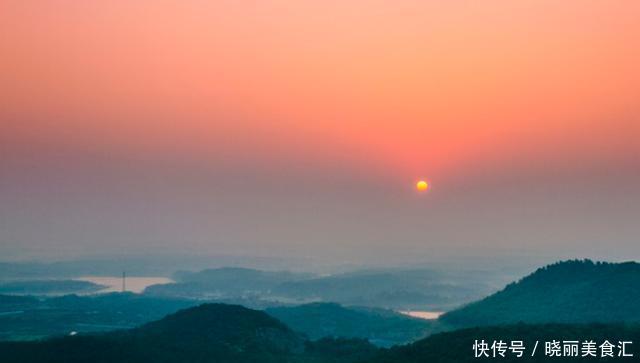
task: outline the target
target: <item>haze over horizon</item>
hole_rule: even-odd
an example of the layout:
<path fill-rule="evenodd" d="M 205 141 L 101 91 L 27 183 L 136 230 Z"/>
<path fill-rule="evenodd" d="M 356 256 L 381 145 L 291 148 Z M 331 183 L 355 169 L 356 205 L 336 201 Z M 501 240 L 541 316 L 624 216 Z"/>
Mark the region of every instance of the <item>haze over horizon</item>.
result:
<path fill-rule="evenodd" d="M 640 260 L 640 191 L 640 67 L 640 3 L 633 1 L 447 1 L 258 1 L 251 5 L 229 1 L 46 2 L 9 0 L 0 5 L 0 135 L 0 257 L 12 259 L 44 259 L 106 255 L 173 254 L 263 256 L 369 263 L 525 256 L 588 257 L 601 260 Z M 422 177 L 431 183 L 428 193 L 416 193 L 414 183 Z"/>

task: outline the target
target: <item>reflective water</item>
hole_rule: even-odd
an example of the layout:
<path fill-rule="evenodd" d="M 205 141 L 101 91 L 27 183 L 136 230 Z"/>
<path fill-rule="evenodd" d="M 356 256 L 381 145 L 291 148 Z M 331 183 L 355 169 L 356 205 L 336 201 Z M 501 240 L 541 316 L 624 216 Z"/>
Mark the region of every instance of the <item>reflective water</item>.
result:
<path fill-rule="evenodd" d="M 425 311 L 398 311 L 402 314 L 417 318 L 428 320 L 434 320 L 436 319 L 443 314 L 443 312 Z"/>
<path fill-rule="evenodd" d="M 126 277 L 125 286 L 126 291 L 131 292 L 140 293 L 147 287 L 151 285 L 158 284 L 171 283 L 175 281 L 165 277 Z M 118 292 L 122 291 L 122 277 L 83 276 L 76 279 L 78 280 L 87 281 L 106 286 L 108 287 L 99 291 L 99 293 L 112 292 Z"/>

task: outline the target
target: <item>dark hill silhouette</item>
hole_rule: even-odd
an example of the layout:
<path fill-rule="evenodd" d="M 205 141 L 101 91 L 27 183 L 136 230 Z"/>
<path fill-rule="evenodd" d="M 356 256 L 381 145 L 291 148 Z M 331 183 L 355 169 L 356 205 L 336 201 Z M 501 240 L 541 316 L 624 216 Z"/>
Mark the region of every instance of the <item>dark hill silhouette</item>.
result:
<path fill-rule="evenodd" d="M 149 323 L 133 331 L 133 335 L 154 339 L 170 340 L 191 345 L 198 342 L 207 343 L 211 342 L 222 343 L 233 351 L 245 351 L 249 350 L 266 351 L 273 353 L 288 352 L 300 352 L 303 347 L 303 340 L 285 325 L 276 319 L 260 311 L 245 308 L 238 305 L 214 304 L 205 304 L 196 307 L 179 311 L 158 321 Z"/>
<path fill-rule="evenodd" d="M 68 363 L 83 362 L 157 362 L 161 363 L 204 362 L 227 363 L 264 362 L 351 362 L 371 357 L 378 350 L 364 340 L 329 339 L 317 342 L 309 342 L 276 319 L 263 312 L 249 309 L 237 305 L 205 304 L 200 306 L 179 311 L 158 321 L 146 324 L 138 328 L 101 334 L 62 337 L 39 342 L 10 342 L 0 343 L 0 355 L 5 363 L 17 362 L 26 363 L 63 362 Z"/>
<path fill-rule="evenodd" d="M 382 351 L 374 358 L 366 362 L 371 363 L 469 363 L 494 361 L 499 362 L 542 362 L 585 361 L 602 362 L 619 361 L 624 362 L 637 360 L 640 351 L 636 345 L 640 338 L 640 326 L 636 325 L 610 324 L 548 324 L 538 325 L 517 324 L 513 325 L 471 328 L 436 334 L 406 346 L 401 346 Z M 616 345 L 621 341 L 634 342 L 626 347 L 626 353 L 635 357 L 621 357 L 617 356 L 618 351 L 615 347 L 615 357 L 592 357 L 555 357 L 545 356 L 544 342 L 559 341 L 579 341 L 592 340 L 601 345 L 606 339 Z M 518 341 L 523 341 L 525 349 L 521 358 L 516 357 L 509 349 L 503 357 L 492 358 L 492 352 L 488 353 L 490 357 L 476 358 L 473 346 L 475 340 L 484 340 L 490 345 L 495 341 L 501 340 L 505 342 Z M 537 347 L 535 355 L 531 356 L 536 340 L 541 344 Z"/>
<path fill-rule="evenodd" d="M 492 325 L 521 322 L 532 323 L 575 323 L 640 321 L 640 264 L 634 262 L 618 263 L 593 262 L 589 260 L 573 260 L 553 264 L 539 269 L 527 277 L 484 299 L 443 315 L 441 321 L 458 326 L 471 326 Z"/>

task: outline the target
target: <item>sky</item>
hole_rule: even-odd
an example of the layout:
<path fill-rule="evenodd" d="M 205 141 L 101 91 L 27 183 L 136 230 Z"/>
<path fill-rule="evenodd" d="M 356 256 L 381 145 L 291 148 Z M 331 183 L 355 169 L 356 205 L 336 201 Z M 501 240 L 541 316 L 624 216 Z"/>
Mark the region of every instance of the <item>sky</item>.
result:
<path fill-rule="evenodd" d="M 640 181 L 640 3 L 634 0 L 412 1 L 309 0 L 203 1 L 132 1 L 8 0 L 0 2 L 0 254 L 5 259 L 56 259 L 106 254 L 191 253 L 314 258 L 322 261 L 403 264 L 423 261 L 500 256 L 586 257 L 613 260 L 640 259 L 640 193 L 636 187 Z M 422 178 L 431 184 L 428 193 L 416 193 L 415 183 Z"/>

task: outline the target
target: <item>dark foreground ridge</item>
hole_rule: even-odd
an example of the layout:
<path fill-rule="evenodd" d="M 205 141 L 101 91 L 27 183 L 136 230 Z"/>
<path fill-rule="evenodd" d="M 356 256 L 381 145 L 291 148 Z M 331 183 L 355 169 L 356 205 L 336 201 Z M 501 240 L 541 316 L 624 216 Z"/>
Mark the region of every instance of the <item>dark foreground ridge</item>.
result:
<path fill-rule="evenodd" d="M 475 340 L 501 341 L 523 340 L 526 349 L 521 359 L 510 353 L 503 357 L 495 358 L 495 362 L 550 361 L 574 361 L 578 358 L 547 357 L 544 353 L 544 342 L 553 340 L 564 341 L 575 341 L 594 340 L 600 344 L 606 340 L 616 344 L 621 341 L 631 341 L 627 351 L 635 357 L 615 357 L 616 361 L 637 359 L 640 353 L 635 345 L 640 343 L 640 326 L 619 324 L 599 325 L 558 324 L 544 325 L 517 325 L 473 328 L 433 335 L 409 345 L 394 347 L 390 349 L 379 349 L 364 340 L 354 339 L 324 339 L 312 341 L 293 331 L 281 322 L 265 313 L 235 305 L 215 304 L 206 304 L 180 311 L 165 318 L 134 329 L 100 334 L 72 336 L 32 342 L 0 342 L 0 356 L 5 363 L 54 363 L 117 362 L 140 363 L 144 362 L 177 363 L 232 363 L 256 362 L 327 363 L 455 363 L 478 362 L 473 347 Z M 541 341 L 536 356 L 529 356 L 535 341 Z M 597 356 L 591 361 L 601 361 Z M 493 358 L 483 358 L 483 362 Z"/>
<path fill-rule="evenodd" d="M 409 345 L 383 350 L 375 358 L 366 361 L 372 363 L 451 363 L 494 362 L 498 363 L 515 362 L 626 362 L 636 361 L 640 355 L 640 325 L 607 324 L 592 324 L 588 325 L 568 324 L 549 324 L 539 325 L 517 324 L 516 325 L 472 328 L 437 334 Z M 602 351 L 598 346 L 595 350 L 596 357 L 589 356 L 581 357 L 583 341 L 595 341 L 597 346 L 607 341 L 615 345 L 612 349 L 613 357 L 601 357 Z M 503 357 L 496 354 L 495 359 L 492 347 L 493 341 L 502 341 L 510 347 L 512 341 L 522 341 L 525 348 L 521 357 L 517 357 L 508 348 Z M 545 342 L 553 342 L 554 340 L 560 343 L 560 356 L 545 355 Z M 563 356 L 564 342 L 577 341 L 577 356 Z M 476 340 L 483 340 L 488 344 L 486 354 L 478 358 L 473 347 Z M 633 358 L 618 356 L 619 351 L 617 345 L 623 341 L 633 342 L 625 348 L 626 354 L 633 354 Z M 534 355 L 532 355 L 536 341 L 540 342 Z"/>
<path fill-rule="evenodd" d="M 155 322 L 149 323 L 138 328 L 101 334 L 61 337 L 38 342 L 10 342 L 0 343 L 0 356 L 5 363 L 52 362 L 78 363 L 93 362 L 217 362 L 355 362 L 371 358 L 378 350 L 364 340 L 326 339 L 311 343 L 276 319 L 263 312 L 249 309 L 237 305 L 215 304 L 205 304 L 197 307 L 182 310 Z"/>

